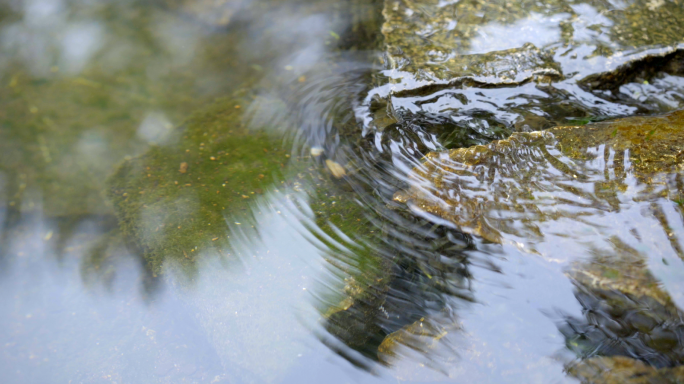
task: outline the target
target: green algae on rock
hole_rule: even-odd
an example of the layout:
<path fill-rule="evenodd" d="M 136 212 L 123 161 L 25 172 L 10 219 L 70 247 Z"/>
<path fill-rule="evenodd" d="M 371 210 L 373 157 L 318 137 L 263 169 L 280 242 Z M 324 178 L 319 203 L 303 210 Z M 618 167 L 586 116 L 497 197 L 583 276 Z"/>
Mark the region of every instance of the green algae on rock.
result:
<path fill-rule="evenodd" d="M 606 2 L 580 3 L 562 0 L 541 3 L 527 0 L 506 1 L 488 1 L 386 0 L 383 12 L 385 19 L 382 30 L 385 39 L 384 70 L 375 89 L 371 91 L 365 102 L 370 105 L 374 98 L 388 99 L 388 115 L 368 112 L 369 126 L 381 131 L 395 121 L 419 121 L 426 117 L 448 121 L 465 135 L 499 138 L 492 130 L 521 131 L 528 125 L 533 129 L 566 124 L 570 121 L 673 111 L 683 107 L 684 84 L 681 73 L 681 53 L 684 48 L 684 28 L 675 21 L 684 17 L 681 0 L 655 2 L 639 0 L 624 6 Z M 534 119 L 544 119 L 540 124 L 529 124 Z M 444 146 L 453 147 L 454 142 L 446 142 Z"/>
<path fill-rule="evenodd" d="M 594 71 L 601 65 L 604 72 L 629 59 L 630 54 L 653 46 L 676 46 L 684 41 L 684 28 L 675 21 L 682 11 L 680 0 L 664 1 L 648 13 L 644 11 L 653 7 L 653 2 L 643 0 L 630 3 L 626 8 L 606 3 L 578 4 L 563 0 L 542 3 L 526 0 L 507 2 L 488 1 L 446 2 L 434 0 L 386 0 L 384 9 L 385 23 L 382 30 L 385 37 L 390 69 L 403 70 L 413 74 L 418 79 L 446 81 L 466 75 L 477 76 L 480 71 L 493 71 L 498 61 L 486 57 L 493 54 L 499 59 L 506 58 L 512 64 L 507 71 L 499 71 L 502 79 L 522 70 L 543 69 L 554 75 L 558 76 L 558 65 L 569 66 L 575 61 L 588 63 Z M 540 61 L 523 58 L 542 57 L 549 54 L 555 57 Z M 589 60 L 600 56 L 613 58 L 610 60 Z M 589 15 L 598 15 L 590 20 L 595 24 L 588 25 Z"/>
<path fill-rule="evenodd" d="M 23 22 L 9 23 L 15 18 L 22 20 L 18 8 L 8 11 L 5 31 L 15 31 L 7 34 L 2 50 L 3 71 L 0 96 L 4 105 L 0 114 L 0 170 L 8 205 L 20 215 L 40 211 L 47 217 L 61 217 L 94 214 L 111 214 L 112 210 L 102 192 L 106 178 L 122 157 L 143 153 L 149 142 L 158 139 L 153 133 L 166 131 L 193 111 L 214 99 L 232 79 L 246 84 L 261 77 L 248 67 L 239 67 L 236 52 L 239 40 L 235 34 L 211 34 L 179 17 L 151 5 L 113 2 L 88 6 L 62 4 L 58 19 L 65 17 L 97 27 L 81 30 L 81 23 L 73 31 L 92 38 L 93 44 L 84 56 L 73 63 L 63 58 L 68 57 L 64 38 L 66 22 L 28 24 Z M 27 45 L 20 36 L 35 38 L 36 51 L 21 51 Z M 184 48 L 180 49 L 171 39 L 176 32 L 182 33 Z M 192 49 L 193 55 L 183 57 L 183 49 Z"/>
<path fill-rule="evenodd" d="M 113 203 L 123 231 L 140 246 L 153 269 L 159 272 L 165 259 L 171 259 L 192 266 L 200 250 L 214 247 L 219 252 L 228 253 L 229 233 L 227 219 L 246 220 L 243 225 L 249 225 L 249 203 L 281 178 L 290 154 L 283 149 L 281 138 L 263 131 L 249 131 L 243 121 L 242 106 L 238 100 L 223 99 L 200 112 L 195 113 L 180 127 L 175 129 L 170 144 L 151 147 L 145 154 L 124 162 L 108 181 L 109 197 Z"/>
<path fill-rule="evenodd" d="M 597 357 L 586 360 L 570 366 L 567 370 L 570 375 L 579 379 L 581 383 L 588 384 L 650 384 L 654 383 L 671 384 L 681 383 L 684 379 L 684 367 L 665 368 L 659 369 L 649 366 L 639 361 L 625 357 L 619 356 L 614 357 Z"/>

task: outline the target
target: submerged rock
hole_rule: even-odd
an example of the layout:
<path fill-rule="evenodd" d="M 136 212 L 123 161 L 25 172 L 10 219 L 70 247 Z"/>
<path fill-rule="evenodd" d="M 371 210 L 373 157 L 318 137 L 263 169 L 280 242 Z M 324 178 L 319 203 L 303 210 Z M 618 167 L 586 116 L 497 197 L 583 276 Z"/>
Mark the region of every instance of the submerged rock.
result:
<path fill-rule="evenodd" d="M 146 154 L 125 161 L 108 180 L 108 195 L 114 206 L 122 231 L 140 247 L 152 269 L 159 273 L 165 260 L 173 260 L 192 268 L 200 252 L 213 248 L 218 253 L 227 252 L 230 234 L 226 217 L 246 220 L 244 225 L 249 227 L 250 213 L 248 209 L 250 202 L 280 178 L 281 172 L 289 161 L 289 153 L 283 148 L 281 139 L 264 131 L 251 131 L 244 125 L 241 102 L 233 99 L 224 99 L 191 116 L 181 127 L 174 129 L 166 145 L 153 146 Z"/>
<path fill-rule="evenodd" d="M 684 367 L 679 367 L 663 369 L 656 369 L 636 360 L 624 357 L 596 357 L 572 366 L 568 368 L 568 373 L 577 378 L 583 383 L 600 384 L 616 384 L 620 383 L 639 384 L 650 384 L 655 383 L 670 384 L 681 383 L 684 378 Z"/>
<path fill-rule="evenodd" d="M 395 200 L 408 203 L 413 209 L 432 213 L 458 224 L 464 231 L 475 234 L 494 242 L 500 242 L 513 236 L 522 240 L 544 238 L 538 224 L 545 221 L 565 219 L 585 220 L 590 216 L 613 212 L 618 214 L 633 198 L 637 201 L 654 201 L 664 197 L 677 204 L 683 192 L 675 180 L 681 176 L 684 159 L 680 143 L 684 140 L 684 110 L 659 117 L 636 117 L 578 127 L 560 127 L 541 132 L 515 133 L 509 138 L 488 144 L 427 154 L 424 163 L 411 174 L 411 189 L 395 194 Z"/>
<path fill-rule="evenodd" d="M 332 265 L 366 265 L 361 269 L 343 268 L 344 274 L 354 271 L 345 279 L 344 298 L 337 306 L 328 309 L 324 315 L 326 329 L 344 344 L 371 359 L 390 365 L 394 361 L 393 352 L 397 347 L 411 344 L 415 346 L 453 328 L 455 314 L 445 309 L 449 297 L 456 297 L 466 303 L 473 300 L 469 285 L 468 261 L 462 252 L 470 245 L 468 237 L 458 233 L 447 227 L 434 226 L 426 222 L 404 222 L 401 230 L 383 229 L 383 233 L 374 238 L 375 242 L 361 249 L 356 249 L 355 255 L 336 255 L 337 262 Z M 412 239 L 410 245 L 406 240 L 410 235 Z M 366 364 L 354 359 L 359 366 Z"/>
<path fill-rule="evenodd" d="M 585 318 L 567 317 L 558 327 L 565 337 L 567 346 L 583 358 L 591 358 L 597 356 L 619 356 L 637 360 L 655 368 L 664 368 L 678 366 L 684 362 L 684 345 L 682 341 L 684 325 L 684 317 L 660 283 L 648 269 L 646 257 L 638 251 L 614 238 L 614 247 L 613 252 L 605 250 L 595 252 L 595 256 L 587 261 L 574 263 L 566 273 L 576 287 L 575 296 L 582 307 Z"/>
<path fill-rule="evenodd" d="M 568 372 L 586 382 L 597 383 L 626 382 L 675 382 L 682 375 L 678 367 L 684 360 L 683 317 L 678 307 L 682 304 L 681 268 L 668 266 L 684 261 L 677 217 L 681 217 L 684 188 L 684 155 L 681 144 L 684 139 L 684 110 L 657 117 L 634 117 L 577 127 L 556 127 L 543 132 L 515 133 L 510 138 L 479 146 L 430 153 L 409 177 L 410 189 L 395 194 L 395 199 L 421 215 L 429 214 L 451 221 L 465 232 L 480 236 L 489 242 L 506 244 L 566 266 L 566 273 L 576 287 L 575 295 L 587 319 L 566 318 L 559 326 L 569 348 L 588 360 L 572 365 Z M 611 366 L 626 368 L 621 371 L 611 371 Z"/>

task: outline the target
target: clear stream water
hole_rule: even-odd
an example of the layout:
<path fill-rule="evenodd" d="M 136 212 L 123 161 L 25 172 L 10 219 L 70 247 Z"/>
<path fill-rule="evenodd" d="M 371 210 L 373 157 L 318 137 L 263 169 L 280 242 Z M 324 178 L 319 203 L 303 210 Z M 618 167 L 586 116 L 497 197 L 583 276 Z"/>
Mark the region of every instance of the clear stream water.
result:
<path fill-rule="evenodd" d="M 678 22 L 684 4 L 675 0 L 550 2 L 410 1 L 185 0 L 0 0 L 0 383 L 341 383 L 428 382 L 554 383 L 579 382 L 567 367 L 593 356 L 630 356 L 662 370 L 682 364 L 683 323 L 677 309 L 683 304 L 681 236 L 684 232 L 680 199 L 642 201 L 616 192 L 622 208 L 593 213 L 584 221 L 558 220 L 539 225 L 546 241 L 523 234 L 500 242 L 461 232 L 452 222 L 396 202 L 395 193 L 411 185 L 409 174 L 427 152 L 484 144 L 520 132 L 635 115 L 653 116 L 683 107 L 684 76 Z M 569 271 L 574 262 L 607 266 L 595 256 L 604 248 L 631 249 L 645 257 L 629 264 L 649 272 L 675 309 L 662 316 L 658 305 L 642 305 L 639 311 L 667 321 L 636 336 L 581 334 L 582 320 L 602 311 L 591 306 L 601 294 L 582 289 Z M 611 91 L 577 85 L 587 76 L 612 70 L 636 57 L 639 61 Z M 529 81 L 525 65 L 542 66 L 542 80 Z M 532 52 L 528 42 L 547 55 L 511 62 Z M 577 182 L 562 199 L 587 186 Z M 635 298 L 617 291 L 613 295 L 631 303 Z M 419 337 L 401 341 L 402 329 Z M 487 54 L 494 51 L 505 51 L 504 60 Z M 623 273 L 609 267 L 603 278 Z M 667 55 L 669 62 L 647 60 Z M 476 83 L 458 83 L 465 76 Z"/>

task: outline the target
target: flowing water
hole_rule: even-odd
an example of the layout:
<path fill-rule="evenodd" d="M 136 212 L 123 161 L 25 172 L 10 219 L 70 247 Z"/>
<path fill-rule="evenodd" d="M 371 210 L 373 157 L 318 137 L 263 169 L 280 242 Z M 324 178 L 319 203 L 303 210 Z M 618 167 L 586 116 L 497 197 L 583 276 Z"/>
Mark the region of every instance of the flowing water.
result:
<path fill-rule="evenodd" d="M 148 0 L 0 0 L 0 383 L 382 383 L 386 382 L 597 383 L 672 383 L 684 381 L 684 243 L 684 22 L 682 0 L 555 0 L 551 1 L 415 0 Z"/>

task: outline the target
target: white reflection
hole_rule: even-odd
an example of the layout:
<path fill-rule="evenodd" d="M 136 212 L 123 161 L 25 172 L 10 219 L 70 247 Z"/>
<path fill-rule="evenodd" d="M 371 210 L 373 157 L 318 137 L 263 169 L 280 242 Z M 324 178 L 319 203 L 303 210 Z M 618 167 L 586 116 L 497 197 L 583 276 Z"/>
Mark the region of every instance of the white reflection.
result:
<path fill-rule="evenodd" d="M 549 16 L 535 13 L 531 13 L 529 17 L 519 20 L 513 24 L 507 25 L 496 23 L 489 24 L 480 29 L 479 36 L 475 37 L 471 42 L 471 49 L 469 53 L 484 53 L 521 47 L 527 43 L 531 43 L 540 48 L 548 44 L 558 41 L 560 37 L 560 21 L 569 17 L 568 13 Z"/>
<path fill-rule="evenodd" d="M 11 57 L 14 57 L 23 64 L 32 75 L 39 77 L 44 77 L 48 75 L 52 64 L 52 60 L 49 56 L 50 44 L 48 37 L 36 31 L 33 31 L 21 24 L 13 24 L 1 30 L 0 35 L 2 54 L 1 56 L 7 60 Z"/>
<path fill-rule="evenodd" d="M 99 49 L 102 45 L 103 35 L 102 27 L 96 23 L 80 23 L 69 26 L 65 32 L 61 42 L 61 49 L 62 47 L 59 69 L 65 73 L 73 75 L 80 73 L 92 57 Z"/>
<path fill-rule="evenodd" d="M 157 40 L 170 55 L 172 64 L 177 65 L 184 65 L 189 63 L 195 56 L 197 46 L 201 37 L 201 31 L 195 26 L 184 23 L 178 23 L 177 19 L 170 16 L 163 16 L 155 14 L 156 19 L 152 24 L 152 30 Z"/>
<path fill-rule="evenodd" d="M 591 42 L 595 45 L 600 41 L 610 44 L 610 39 L 607 33 L 613 24 L 611 20 L 598 11 L 592 6 L 588 4 L 579 4 L 570 6 L 577 15 L 572 24 L 573 30 L 573 39 L 576 41 L 582 41 Z"/>
<path fill-rule="evenodd" d="M 26 0 L 18 11 L 23 13 L 23 20 L 4 26 L 0 31 L 0 50 L 5 66 L 13 58 L 28 69 L 31 74 L 37 77 L 48 77 L 52 74 L 61 71 L 71 75 L 80 73 L 97 51 L 101 48 L 104 35 L 103 28 L 99 23 L 92 21 L 75 21 L 69 20 L 69 15 L 64 4 L 61 0 Z"/>
<path fill-rule="evenodd" d="M 98 66 L 102 68 L 105 72 L 114 73 L 123 70 L 130 64 L 133 57 L 137 54 L 136 49 L 136 45 L 123 39 L 114 41 L 113 42 L 110 36 L 106 49 L 102 51 L 101 55 L 98 56 Z"/>
<path fill-rule="evenodd" d="M 90 164 L 102 162 L 108 150 L 108 140 L 102 133 L 92 129 L 91 131 L 85 132 L 80 138 L 77 144 L 78 153 Z M 73 172 L 73 170 L 64 170 L 67 172 Z"/>
<path fill-rule="evenodd" d="M 24 21 L 27 26 L 34 28 L 39 28 L 44 29 L 47 25 L 48 29 L 50 25 L 59 24 L 64 22 L 64 6 L 62 0 L 26 0 L 23 7 L 24 15 Z"/>
<path fill-rule="evenodd" d="M 148 113 L 140 125 L 137 131 L 137 136 L 149 143 L 163 144 L 167 142 L 169 132 L 173 126 L 171 122 L 163 112 L 157 111 L 153 111 Z"/>

